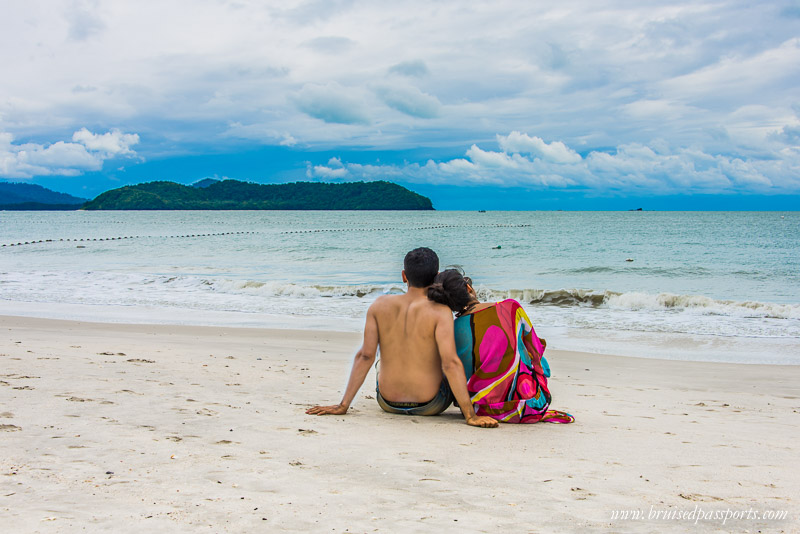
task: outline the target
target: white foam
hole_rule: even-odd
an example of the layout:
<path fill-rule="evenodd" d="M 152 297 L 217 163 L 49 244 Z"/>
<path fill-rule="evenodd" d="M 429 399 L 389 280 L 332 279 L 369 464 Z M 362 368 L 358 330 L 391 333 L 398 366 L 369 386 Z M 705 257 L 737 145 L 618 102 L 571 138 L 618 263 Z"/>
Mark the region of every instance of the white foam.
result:
<path fill-rule="evenodd" d="M 689 310 L 709 315 L 716 315 L 738 317 L 788 319 L 800 319 L 800 305 L 767 303 L 748 301 L 742 302 L 717 300 L 698 295 L 679 295 L 668 293 L 650 294 L 638 292 L 611 294 L 606 298 L 605 303 L 609 308 L 616 309 L 641 310 Z"/>

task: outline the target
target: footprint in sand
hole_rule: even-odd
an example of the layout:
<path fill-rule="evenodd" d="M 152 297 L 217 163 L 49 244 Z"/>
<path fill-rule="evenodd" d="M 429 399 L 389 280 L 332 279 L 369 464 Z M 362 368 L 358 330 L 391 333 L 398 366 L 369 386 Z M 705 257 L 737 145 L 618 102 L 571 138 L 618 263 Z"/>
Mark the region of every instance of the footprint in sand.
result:
<path fill-rule="evenodd" d="M 133 358 L 135 359 L 130 359 L 126 360 L 127 362 L 136 363 L 157 363 L 153 360 L 152 360 Z"/>
<path fill-rule="evenodd" d="M 596 495 L 584 489 L 579 487 L 571 487 L 571 491 L 576 493 L 576 500 L 585 500 Z"/>
<path fill-rule="evenodd" d="M 218 414 L 214 411 L 206 408 L 202 408 L 202 409 L 196 411 L 196 414 L 200 415 L 209 416 L 213 416 Z"/>
<path fill-rule="evenodd" d="M 87 399 L 76 397 L 73 396 L 66 399 L 67 401 L 76 402 L 91 402 L 94 400 L 92 399 Z"/>
<path fill-rule="evenodd" d="M 3 424 L 1 425 L 0 426 L 0 431 L 7 432 L 21 431 L 23 429 L 22 428 L 15 425 L 7 424 Z"/>
<path fill-rule="evenodd" d="M 42 377 L 36 376 L 22 375 L 18 375 L 11 373 L 13 374 L 8 374 L 0 375 L 1 376 L 5 378 L 18 379 L 38 379 Z"/>
<path fill-rule="evenodd" d="M 0 414 L 0 418 L 13 418 L 14 416 L 15 415 L 11 412 L 3 412 L 1 413 Z"/>
<path fill-rule="evenodd" d="M 724 499 L 717 497 L 708 495 L 696 494 L 688 494 L 680 493 L 679 496 L 684 499 L 694 501 L 701 501 L 705 502 L 716 501 L 721 501 Z"/>

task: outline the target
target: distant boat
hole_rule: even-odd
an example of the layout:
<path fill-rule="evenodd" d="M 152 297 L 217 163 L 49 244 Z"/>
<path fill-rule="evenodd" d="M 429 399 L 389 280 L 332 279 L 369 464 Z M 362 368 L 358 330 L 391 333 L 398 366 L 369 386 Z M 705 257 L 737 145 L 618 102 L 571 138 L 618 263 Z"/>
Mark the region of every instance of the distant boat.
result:
<path fill-rule="evenodd" d="M 486 210 L 478 210 L 479 213 L 486 213 Z"/>
<path fill-rule="evenodd" d="M 635 209 L 630 209 L 627 211 L 643 211 L 643 209 L 642 208 L 639 208 Z"/>

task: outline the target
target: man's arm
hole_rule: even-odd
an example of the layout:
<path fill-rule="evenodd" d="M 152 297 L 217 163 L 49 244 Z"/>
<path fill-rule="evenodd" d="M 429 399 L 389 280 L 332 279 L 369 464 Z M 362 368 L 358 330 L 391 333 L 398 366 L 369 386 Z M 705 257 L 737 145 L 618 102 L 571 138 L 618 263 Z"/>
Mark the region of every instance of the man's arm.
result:
<path fill-rule="evenodd" d="M 377 322 L 374 310 L 375 303 L 368 309 L 364 333 L 363 345 L 355 355 L 348 383 L 342 399 L 338 405 L 328 406 L 314 406 L 305 412 L 311 415 L 341 415 L 346 413 L 375 360 L 379 339 Z"/>
<path fill-rule="evenodd" d="M 498 422 L 493 418 L 485 416 L 477 416 L 474 411 L 468 391 L 465 373 L 463 365 L 458 356 L 455 345 L 454 329 L 452 316 L 449 310 L 443 310 L 437 316 L 435 337 L 442 363 L 442 369 L 449 383 L 451 389 L 468 425 L 491 428 L 498 426 Z"/>

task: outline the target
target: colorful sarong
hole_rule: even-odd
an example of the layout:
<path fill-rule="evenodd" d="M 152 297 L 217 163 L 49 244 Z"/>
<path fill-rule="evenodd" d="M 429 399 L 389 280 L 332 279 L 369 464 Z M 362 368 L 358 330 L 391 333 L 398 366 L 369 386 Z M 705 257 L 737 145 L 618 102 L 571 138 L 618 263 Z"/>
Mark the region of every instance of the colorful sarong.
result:
<path fill-rule="evenodd" d="M 548 409 L 551 401 L 551 395 L 547 386 L 547 379 L 550 375 L 549 365 L 543 355 L 546 343 L 536 335 L 531 322 L 520 304 L 516 300 L 508 299 L 492 306 L 457 318 L 455 322 L 456 349 L 466 371 L 468 391 L 477 414 L 491 417 L 501 422 L 518 423 L 552 422 L 557 423 L 570 423 L 575 420 L 570 414 Z"/>

